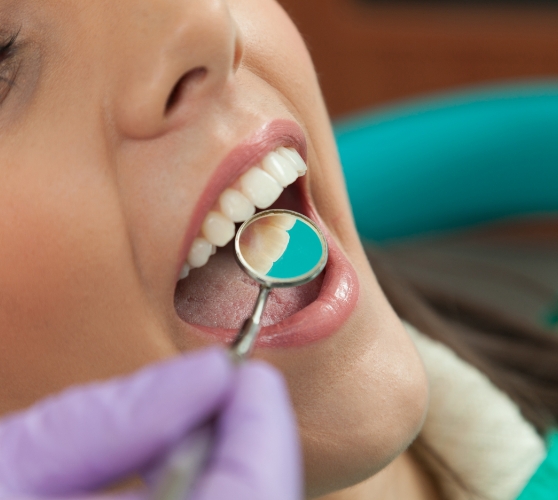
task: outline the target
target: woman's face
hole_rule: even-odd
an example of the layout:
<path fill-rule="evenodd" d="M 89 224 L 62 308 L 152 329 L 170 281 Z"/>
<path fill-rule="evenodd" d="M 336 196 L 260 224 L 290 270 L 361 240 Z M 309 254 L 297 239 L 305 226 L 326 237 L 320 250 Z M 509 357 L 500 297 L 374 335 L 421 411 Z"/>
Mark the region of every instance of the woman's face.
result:
<path fill-rule="evenodd" d="M 0 32 L 5 42 L 18 35 L 0 57 L 0 331 L 2 335 L 0 401 L 2 413 L 20 408 L 71 384 L 114 376 L 177 353 L 229 340 L 251 305 L 257 289 L 235 269 L 231 254 L 224 248 L 177 286 L 182 269 L 210 211 L 224 210 L 219 200 L 226 188 L 242 192 L 240 177 L 278 147 L 293 147 L 307 160 L 308 174 L 286 189 L 276 205 L 297 208 L 321 224 L 330 242 L 331 256 L 323 278 L 300 292 L 273 296 L 257 355 L 280 367 L 288 380 L 302 435 L 309 495 L 318 495 L 362 481 L 380 469 L 406 447 L 421 425 L 428 395 L 421 364 L 396 315 L 385 300 L 366 261 L 354 227 L 330 125 L 310 58 L 299 34 L 279 5 L 272 0 L 0 0 Z M 250 190 L 269 189 L 256 182 Z"/>

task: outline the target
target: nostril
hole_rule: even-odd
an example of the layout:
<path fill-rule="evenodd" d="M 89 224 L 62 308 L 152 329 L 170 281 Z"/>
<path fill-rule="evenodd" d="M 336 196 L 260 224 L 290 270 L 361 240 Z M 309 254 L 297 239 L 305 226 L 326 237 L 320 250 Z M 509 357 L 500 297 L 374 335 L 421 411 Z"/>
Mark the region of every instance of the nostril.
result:
<path fill-rule="evenodd" d="M 207 69 L 204 67 L 198 67 L 189 71 L 181 77 L 174 87 L 167 101 L 166 108 L 166 113 L 169 113 L 183 98 L 188 91 L 193 86 L 201 82 L 207 74 Z"/>

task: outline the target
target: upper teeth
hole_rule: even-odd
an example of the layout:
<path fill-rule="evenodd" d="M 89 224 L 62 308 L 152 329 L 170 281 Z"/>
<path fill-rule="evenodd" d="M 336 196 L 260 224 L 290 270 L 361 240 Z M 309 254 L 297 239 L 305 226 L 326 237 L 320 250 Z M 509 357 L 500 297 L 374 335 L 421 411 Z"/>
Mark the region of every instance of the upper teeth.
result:
<path fill-rule="evenodd" d="M 206 264 L 210 256 L 215 253 L 215 247 L 222 247 L 232 240 L 235 234 L 235 223 L 244 221 L 254 215 L 256 208 L 265 209 L 272 205 L 279 197 L 284 189 L 298 178 L 306 173 L 307 168 L 304 161 L 295 149 L 281 147 L 270 153 L 261 161 L 260 165 L 253 167 L 243 174 L 233 186 L 229 187 L 220 195 L 217 205 L 207 215 L 202 225 L 200 234 L 195 238 L 184 266 L 180 275 L 180 279 L 187 277 L 191 268 L 201 267 Z"/>

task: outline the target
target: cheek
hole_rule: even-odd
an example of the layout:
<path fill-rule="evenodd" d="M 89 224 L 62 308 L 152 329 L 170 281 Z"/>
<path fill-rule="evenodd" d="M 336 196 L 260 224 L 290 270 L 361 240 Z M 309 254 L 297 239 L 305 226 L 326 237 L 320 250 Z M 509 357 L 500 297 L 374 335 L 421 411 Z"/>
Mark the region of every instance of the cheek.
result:
<path fill-rule="evenodd" d="M 74 160 L 88 155 L 43 155 L 49 148 L 38 148 L 43 154 L 41 158 L 23 158 L 20 150 L 18 165 L 4 162 L 3 179 L 0 195 L 2 217 L 0 221 L 0 326 L 2 349 L 0 356 L 0 371 L 3 382 L 0 392 L 0 412 L 9 411 L 28 404 L 48 393 L 61 389 L 69 384 L 129 371 L 160 355 L 161 350 L 151 347 L 152 353 L 145 349 L 147 332 L 153 326 L 144 297 L 139 294 L 133 260 L 115 194 L 108 180 L 97 167 Z"/>
<path fill-rule="evenodd" d="M 18 306 L 31 305 L 37 316 L 27 318 L 28 322 L 39 321 L 39 317 L 52 319 L 57 314 L 61 315 L 60 319 L 71 309 L 71 304 L 95 293 L 101 281 L 111 274 L 110 267 L 118 264 L 125 249 L 122 241 L 118 242 L 118 235 L 123 233 L 116 221 L 106 216 L 109 209 L 115 209 L 114 204 L 102 191 L 87 187 L 70 174 L 61 182 L 57 179 L 41 177 L 36 175 L 26 176 L 25 180 L 8 184 L 9 195 L 5 199 L 4 216 L 1 230 L 9 244 L 2 247 L 2 278 L 3 290 Z"/>

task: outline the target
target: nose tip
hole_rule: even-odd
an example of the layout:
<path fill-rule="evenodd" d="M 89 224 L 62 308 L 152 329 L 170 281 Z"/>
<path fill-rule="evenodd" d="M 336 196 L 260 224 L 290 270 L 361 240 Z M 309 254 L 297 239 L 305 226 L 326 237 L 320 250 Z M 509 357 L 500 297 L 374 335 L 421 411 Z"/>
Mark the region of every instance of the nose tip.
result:
<path fill-rule="evenodd" d="M 136 20 L 128 51 L 123 52 L 119 73 L 123 76 L 123 83 L 120 87 L 116 104 L 116 123 L 122 134 L 130 138 L 143 139 L 161 135 L 202 102 L 200 98 L 218 94 L 228 79 L 234 76 L 242 61 L 244 50 L 243 37 L 224 0 L 197 0 L 186 2 L 182 0 L 169 0 L 165 2 L 153 2 L 153 15 L 143 16 L 144 29 L 138 29 Z"/>

